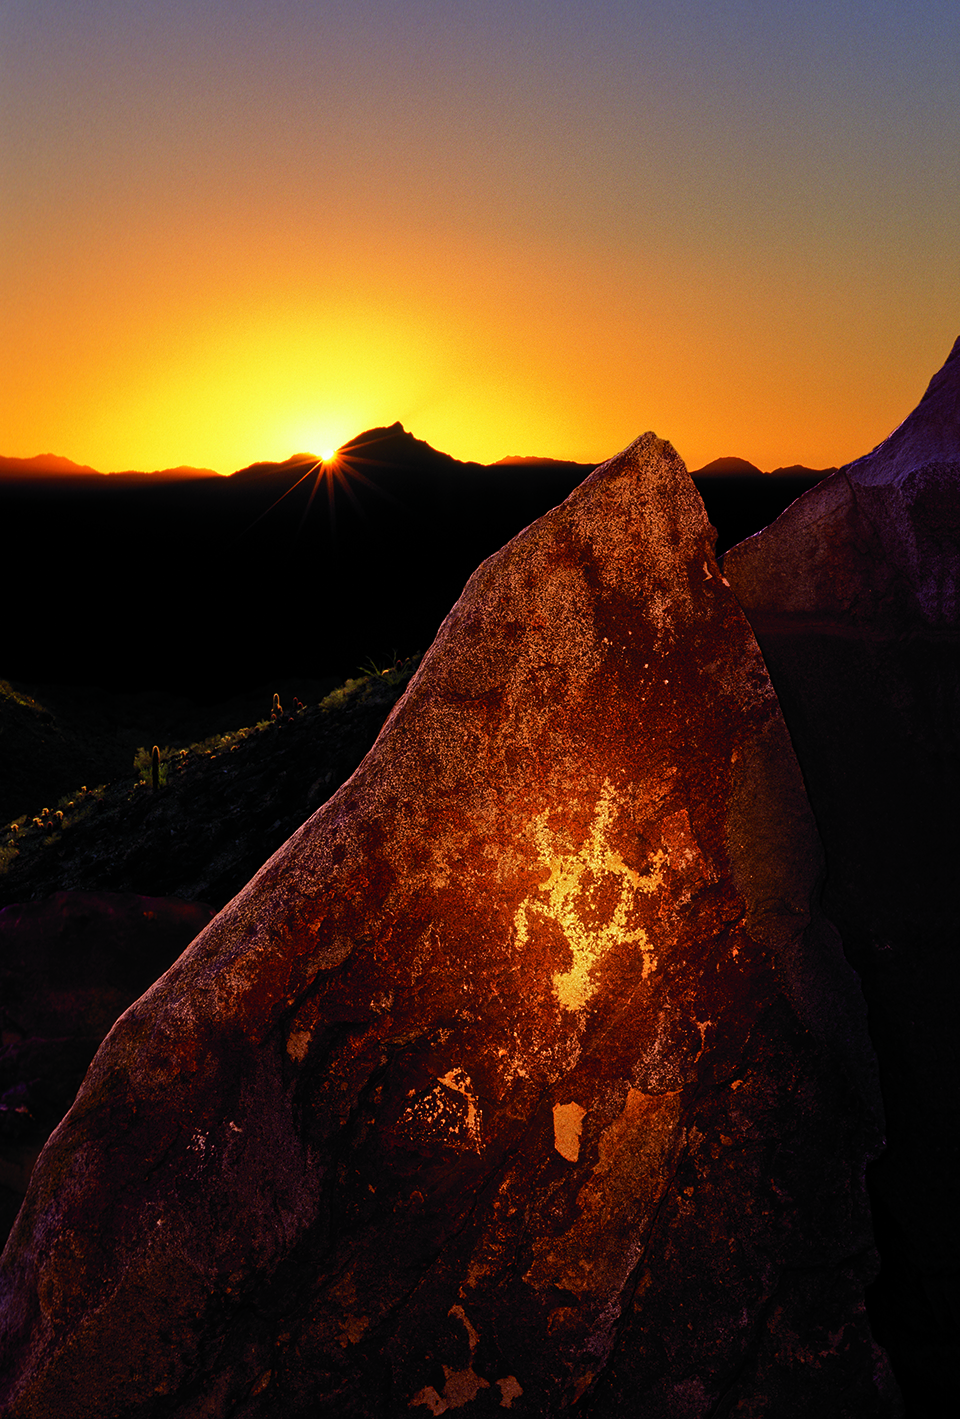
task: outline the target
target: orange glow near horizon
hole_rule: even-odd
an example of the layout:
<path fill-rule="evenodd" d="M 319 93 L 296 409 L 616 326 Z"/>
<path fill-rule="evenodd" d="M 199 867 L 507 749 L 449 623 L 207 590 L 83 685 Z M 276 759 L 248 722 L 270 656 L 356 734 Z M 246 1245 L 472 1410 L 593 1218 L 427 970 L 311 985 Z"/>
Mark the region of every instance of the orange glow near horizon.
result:
<path fill-rule="evenodd" d="M 868 451 L 911 411 L 960 331 L 960 214 L 951 194 L 959 132 L 950 35 L 914 15 L 905 52 L 894 0 L 877 0 L 893 29 L 864 28 L 850 15 L 733 15 L 718 28 L 714 7 L 697 0 L 672 19 L 668 8 L 615 7 L 582 23 L 567 7 L 491 5 L 471 14 L 425 0 L 407 10 L 364 0 L 344 11 L 290 4 L 256 7 L 122 7 L 95 0 L 75 11 L 38 0 L 9 22 L 4 226 L 0 236 L 0 455 L 55 453 L 106 472 L 190 465 L 228 474 L 253 462 L 334 448 L 368 428 L 400 422 L 416 437 L 459 459 L 488 463 L 512 454 L 601 462 L 648 429 L 671 441 L 691 468 L 732 453 L 763 467 L 841 464 Z M 325 83 L 313 89 L 301 79 L 322 62 Z"/>
<path fill-rule="evenodd" d="M 767 469 L 793 462 L 818 467 L 849 461 L 872 448 L 913 408 L 956 335 L 947 324 L 881 352 L 850 349 L 824 304 L 815 350 L 764 338 L 765 305 L 744 280 L 727 286 L 712 328 L 691 341 L 680 277 L 647 281 L 623 271 L 623 284 L 597 266 L 579 270 L 567 252 L 449 243 L 431 252 L 431 282 L 418 287 L 414 256 L 396 249 L 411 297 L 391 311 L 386 292 L 358 295 L 373 270 L 357 261 L 355 299 L 293 310 L 290 299 L 261 300 L 246 310 L 241 294 L 233 311 L 183 313 L 175 340 L 158 290 L 154 328 L 141 340 L 130 327 L 140 322 L 121 308 L 86 331 L 84 308 L 60 312 L 68 337 L 53 351 L 35 341 L 7 379 L 4 454 L 27 457 L 51 451 L 105 471 L 190 464 L 226 474 L 255 461 L 335 448 L 370 427 L 402 422 L 409 432 L 458 459 L 491 462 L 511 453 L 597 462 L 610 456 L 648 428 L 671 441 L 692 468 L 733 453 Z M 725 331 L 735 324 L 741 332 L 733 360 Z M 642 328 L 657 332 L 656 338 L 637 339 Z M 507 339 L 502 323 L 508 310 L 512 320 Z"/>

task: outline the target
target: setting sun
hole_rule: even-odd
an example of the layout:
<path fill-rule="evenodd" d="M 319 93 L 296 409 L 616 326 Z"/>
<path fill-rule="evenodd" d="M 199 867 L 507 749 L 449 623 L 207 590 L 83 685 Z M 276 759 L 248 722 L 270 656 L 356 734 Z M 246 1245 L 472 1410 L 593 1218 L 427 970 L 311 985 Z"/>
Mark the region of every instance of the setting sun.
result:
<path fill-rule="evenodd" d="M 218 6 L 120 7 L 93 0 L 82 6 L 20 5 L 9 35 L 4 229 L 0 234 L 1 454 L 28 458 L 50 451 L 107 472 L 191 465 L 229 474 L 252 463 L 328 446 L 395 422 L 453 458 L 486 462 L 517 454 L 601 461 L 649 428 L 670 439 L 692 468 L 733 453 L 767 469 L 798 462 L 825 468 L 857 457 L 886 435 L 955 338 L 957 213 L 949 178 L 958 140 L 952 48 L 960 23 L 950 6 L 902 20 L 894 0 L 878 0 L 894 28 L 865 26 L 851 7 L 794 6 L 787 27 L 778 7 L 747 7 L 718 29 L 714 7 L 700 0 L 649 28 L 646 5 L 601 7 L 581 37 L 565 6 L 473 7 L 367 5 L 242 7 L 227 25 Z M 325 96 L 306 99 L 296 76 L 326 64 Z M 912 131 L 878 76 L 889 66 L 893 94 L 916 94 Z"/>

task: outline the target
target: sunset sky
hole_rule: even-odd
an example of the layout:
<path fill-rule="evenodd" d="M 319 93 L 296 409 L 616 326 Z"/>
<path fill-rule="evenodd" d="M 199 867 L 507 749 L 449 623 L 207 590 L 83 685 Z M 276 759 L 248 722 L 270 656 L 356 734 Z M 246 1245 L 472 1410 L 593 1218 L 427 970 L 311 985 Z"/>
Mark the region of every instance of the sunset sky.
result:
<path fill-rule="evenodd" d="M 600 461 L 651 427 L 693 466 L 733 453 L 762 466 L 840 464 L 869 450 L 909 413 L 960 331 L 960 4 L 952 0 L 309 0 L 0 0 L 2 239 L 0 453 L 22 457 L 51 451 L 104 470 L 194 464 L 227 473 L 251 461 L 331 448 L 368 426 L 395 421 L 456 458 L 490 461 L 511 453 Z"/>

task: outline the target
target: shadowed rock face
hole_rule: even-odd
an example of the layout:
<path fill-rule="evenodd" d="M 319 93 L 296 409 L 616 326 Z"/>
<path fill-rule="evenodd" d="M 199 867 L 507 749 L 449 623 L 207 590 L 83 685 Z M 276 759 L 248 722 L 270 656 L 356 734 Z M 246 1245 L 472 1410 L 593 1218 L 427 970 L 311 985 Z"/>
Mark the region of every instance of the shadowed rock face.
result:
<path fill-rule="evenodd" d="M 565 503 L 522 533 L 476 571 L 372 751 L 351 779 L 279 851 L 115 1027 L 95 1059 L 76 1104 L 43 1153 L 3 1262 L 7 1416 L 376 1416 L 485 1413 L 708 1416 L 726 1408 L 780 1416 L 894 1414 L 899 1404 L 862 1310 L 874 1258 L 862 1170 L 879 1145 L 875 1091 L 859 988 L 830 927 L 815 911 L 820 849 L 778 706 L 751 633 L 717 567 L 702 505 L 673 449 L 648 434 L 589 477 Z"/>
<path fill-rule="evenodd" d="M 960 339 L 914 412 L 872 453 L 846 467 L 798 500 L 772 526 L 728 552 L 723 567 L 755 630 L 787 720 L 826 850 L 828 874 L 824 902 L 864 983 L 883 1087 L 889 1147 L 869 1175 L 884 1268 L 870 1299 L 874 1323 L 890 1351 L 913 1413 L 944 1413 L 954 1406 L 960 1299 L 960 1227 L 956 1202 L 957 1138 L 960 1133 L 960 1071 L 957 1067 L 955 1005 L 960 989 L 960 909 L 957 886 L 960 839 Z"/>

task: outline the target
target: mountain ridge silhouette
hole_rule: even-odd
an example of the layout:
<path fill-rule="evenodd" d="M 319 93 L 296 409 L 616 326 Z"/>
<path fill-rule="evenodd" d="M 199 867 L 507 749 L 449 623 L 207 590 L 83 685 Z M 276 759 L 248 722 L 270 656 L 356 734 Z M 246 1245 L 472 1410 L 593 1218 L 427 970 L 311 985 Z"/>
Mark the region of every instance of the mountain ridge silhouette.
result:
<path fill-rule="evenodd" d="M 46 453 L 27 458 L 0 455 L 0 477 L 21 478 L 93 477 L 98 478 L 147 478 L 170 479 L 220 477 L 214 470 L 185 465 L 155 470 L 122 470 L 105 473 L 88 465 L 79 464 L 61 455 Z"/>
<path fill-rule="evenodd" d="M 6 624 L 0 676 L 32 685 L 91 685 L 133 691 L 158 689 L 206 702 L 226 698 L 272 678 L 348 676 L 362 663 L 425 651 L 475 568 L 530 523 L 559 503 L 598 465 L 548 461 L 484 465 L 456 460 L 395 424 L 369 428 L 346 442 L 328 463 L 307 453 L 252 464 L 227 476 L 174 477 L 61 474 L 0 478 L 0 516 L 10 530 L 6 574 L 19 595 Z M 810 476 L 779 478 L 715 474 L 695 479 L 723 549 L 768 524 L 810 483 Z"/>
<path fill-rule="evenodd" d="M 336 452 L 383 459 L 394 462 L 400 453 L 405 458 L 440 460 L 446 465 L 477 467 L 554 467 L 593 469 L 603 461 L 585 462 L 542 455 L 506 455 L 490 463 L 458 459 L 417 438 L 397 420 L 392 425 L 376 426 L 361 432 L 345 442 Z M 74 476 L 82 474 L 113 478 L 149 477 L 154 478 L 233 478 L 258 471 L 322 462 L 321 456 L 309 451 L 299 451 L 282 460 L 258 459 L 228 474 L 219 474 L 214 470 L 185 464 L 157 470 L 119 470 L 106 473 L 63 456 L 49 453 L 23 458 L 0 455 L 0 476 Z M 837 468 L 814 469 L 798 464 L 766 471 L 743 458 L 728 455 L 713 460 L 701 468 L 689 470 L 693 478 L 720 475 L 730 476 L 827 475 Z"/>

